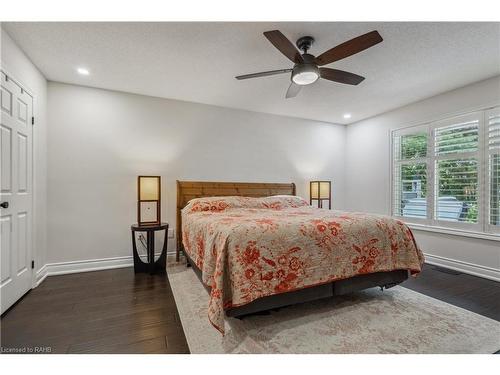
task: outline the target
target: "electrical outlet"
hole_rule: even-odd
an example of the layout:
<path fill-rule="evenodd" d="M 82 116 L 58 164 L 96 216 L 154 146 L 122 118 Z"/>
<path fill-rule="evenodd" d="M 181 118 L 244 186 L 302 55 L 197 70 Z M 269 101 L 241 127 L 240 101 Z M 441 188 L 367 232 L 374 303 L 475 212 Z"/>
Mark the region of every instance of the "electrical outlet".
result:
<path fill-rule="evenodd" d="M 168 231 L 168 238 L 174 238 L 174 232 L 173 228 L 169 228 Z"/>

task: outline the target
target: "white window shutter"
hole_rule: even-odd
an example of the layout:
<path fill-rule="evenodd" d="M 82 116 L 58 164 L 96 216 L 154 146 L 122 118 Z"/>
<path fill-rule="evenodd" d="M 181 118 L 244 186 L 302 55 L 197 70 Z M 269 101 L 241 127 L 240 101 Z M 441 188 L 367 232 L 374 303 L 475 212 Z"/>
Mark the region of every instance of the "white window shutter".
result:
<path fill-rule="evenodd" d="M 490 232 L 500 232 L 500 107 L 486 112 L 485 119 L 487 130 L 486 150 L 488 167 L 487 170 L 487 181 L 488 211 L 487 218 L 488 228 Z"/>
<path fill-rule="evenodd" d="M 426 128 L 417 127 L 411 129 L 393 133 L 392 142 L 393 161 L 392 186 L 393 195 L 392 204 L 392 211 L 393 215 L 412 219 L 423 220 L 428 218 L 427 201 L 428 190 L 427 161 L 428 137 Z"/>
<path fill-rule="evenodd" d="M 434 216 L 435 220 L 456 223 L 478 224 L 479 220 L 480 186 L 480 131 L 481 113 L 475 113 L 438 122 L 433 124 L 434 131 L 435 189 L 434 205 L 435 209 Z"/>

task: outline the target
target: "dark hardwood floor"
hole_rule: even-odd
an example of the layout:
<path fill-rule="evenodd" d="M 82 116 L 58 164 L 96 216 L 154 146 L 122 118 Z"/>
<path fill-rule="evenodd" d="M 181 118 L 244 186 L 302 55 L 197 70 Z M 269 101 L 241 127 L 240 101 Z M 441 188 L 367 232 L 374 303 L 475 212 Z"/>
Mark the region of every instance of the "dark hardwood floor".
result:
<path fill-rule="evenodd" d="M 53 353 L 189 353 L 172 292 L 167 277 L 163 275 L 134 274 L 132 267 L 119 269 L 48 277 L 41 285 L 30 292 L 8 311 L 4 315 L 1 320 L 1 344 L 3 348 L 23 347 L 36 348 L 50 347 Z"/>
<path fill-rule="evenodd" d="M 431 265 L 425 264 L 422 273 L 415 278 L 411 278 L 401 285 L 421 293 L 477 313 L 484 316 L 500 321 L 500 283 L 490 280 L 454 271 Z"/>
<path fill-rule="evenodd" d="M 141 274 L 134 275 L 130 268 L 49 277 L 37 288 L 30 292 L 1 317 L 1 344 L 3 349 L 16 348 L 50 348 L 52 353 L 189 353 L 177 310 L 168 280 L 165 276 Z M 442 272 L 433 266 L 426 265 L 419 278 L 407 280 L 403 286 L 500 321 L 500 283 L 464 274 L 453 274 Z"/>

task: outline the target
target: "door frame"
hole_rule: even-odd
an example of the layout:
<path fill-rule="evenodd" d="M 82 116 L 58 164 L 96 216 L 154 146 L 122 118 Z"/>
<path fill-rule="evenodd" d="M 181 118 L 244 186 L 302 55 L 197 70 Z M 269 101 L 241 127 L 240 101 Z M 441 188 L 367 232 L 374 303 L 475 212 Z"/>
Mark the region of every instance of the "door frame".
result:
<path fill-rule="evenodd" d="M 32 126 L 31 159 L 32 165 L 31 178 L 32 184 L 32 188 L 31 211 L 32 209 L 31 222 L 32 227 L 31 234 L 31 254 L 32 260 L 35 260 L 38 252 L 35 243 L 35 229 L 37 223 L 35 205 L 35 189 L 36 185 L 35 180 L 35 170 L 36 166 L 35 159 L 35 131 L 33 123 Z M 10 73 L 10 69 L 0 60 L 0 70 L 10 79 L 19 86 L 31 97 L 32 103 L 32 116 L 35 117 L 35 95 L 33 90 L 23 83 Z M 36 261 L 35 263 L 35 268 L 31 268 L 31 289 L 33 289 L 37 286 L 36 267 Z"/>

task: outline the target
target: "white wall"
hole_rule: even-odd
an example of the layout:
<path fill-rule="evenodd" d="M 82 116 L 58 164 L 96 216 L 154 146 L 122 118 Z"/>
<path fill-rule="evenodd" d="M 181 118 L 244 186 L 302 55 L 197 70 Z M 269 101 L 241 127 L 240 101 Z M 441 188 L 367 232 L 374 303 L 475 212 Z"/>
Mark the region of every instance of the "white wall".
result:
<path fill-rule="evenodd" d="M 433 120 L 468 111 L 500 104 L 500 77 L 495 77 L 418 102 L 351 125 L 347 126 L 346 165 L 346 206 L 351 210 L 386 214 L 390 214 L 390 130 Z M 492 275 L 500 275 L 500 242 L 420 231 L 416 230 L 415 235 L 424 252 L 440 257 L 448 258 L 460 262 L 465 262 L 462 267 L 470 267 L 469 263 L 477 266 L 478 271 Z"/>
<path fill-rule="evenodd" d="M 130 225 L 136 221 L 136 177 L 141 174 L 162 175 L 162 217 L 175 228 L 176 180 L 240 181 L 255 182 L 296 182 L 299 194 L 308 198 L 308 180 L 319 178 L 333 180 L 333 207 L 344 208 L 344 184 L 345 126 L 171 100 L 50 82 L 48 89 L 49 122 L 48 179 L 49 188 L 48 263 L 127 256 L 131 255 Z M 169 249 L 174 251 L 174 241 L 170 240 Z"/>
<path fill-rule="evenodd" d="M 1 40 L 1 54 L 0 58 L 2 69 L 4 69 L 34 95 L 34 116 L 36 120 L 33 133 L 34 147 L 34 214 L 34 234 L 33 249 L 35 257 L 35 270 L 38 271 L 45 265 L 46 255 L 46 246 L 47 242 L 46 233 L 47 201 L 47 181 L 46 177 L 47 163 L 46 152 L 47 146 L 47 81 L 40 72 L 17 46 L 6 32 L 0 28 Z"/>

